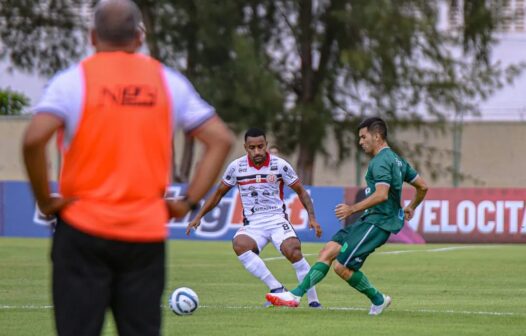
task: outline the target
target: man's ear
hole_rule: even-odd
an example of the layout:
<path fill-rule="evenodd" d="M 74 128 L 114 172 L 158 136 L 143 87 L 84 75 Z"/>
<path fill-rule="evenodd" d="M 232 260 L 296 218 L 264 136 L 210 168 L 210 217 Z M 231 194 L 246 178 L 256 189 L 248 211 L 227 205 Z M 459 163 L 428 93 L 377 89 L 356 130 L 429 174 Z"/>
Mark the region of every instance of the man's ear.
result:
<path fill-rule="evenodd" d="M 138 33 L 138 39 L 137 37 L 139 44 L 139 48 L 144 43 L 146 36 L 144 32 L 145 31 L 139 30 Z"/>
<path fill-rule="evenodd" d="M 140 22 L 137 29 L 139 36 L 138 35 L 138 40 L 140 44 L 139 47 L 145 42 L 146 36 L 146 30 L 145 26 L 143 22 Z"/>
<path fill-rule="evenodd" d="M 97 39 L 97 35 L 95 29 L 91 29 L 90 33 L 91 45 L 94 47 L 96 47 L 97 41 L 98 43 Z"/>

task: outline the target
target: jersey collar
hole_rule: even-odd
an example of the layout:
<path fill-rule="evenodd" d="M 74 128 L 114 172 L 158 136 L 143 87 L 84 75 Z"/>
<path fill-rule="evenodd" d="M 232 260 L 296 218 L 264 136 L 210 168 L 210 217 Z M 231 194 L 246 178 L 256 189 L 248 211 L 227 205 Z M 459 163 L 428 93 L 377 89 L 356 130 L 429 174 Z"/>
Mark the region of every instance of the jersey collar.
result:
<path fill-rule="evenodd" d="M 382 151 L 386 149 L 391 148 L 387 145 L 383 147 L 376 153 L 375 157 L 377 155 Z"/>
<path fill-rule="evenodd" d="M 263 167 L 268 167 L 270 163 L 270 153 L 267 152 L 266 154 L 266 158 L 263 164 L 259 167 L 256 166 L 253 161 L 252 161 L 248 155 L 247 154 L 247 159 L 249 167 L 250 167 L 254 168 L 258 170 L 262 168 Z"/>

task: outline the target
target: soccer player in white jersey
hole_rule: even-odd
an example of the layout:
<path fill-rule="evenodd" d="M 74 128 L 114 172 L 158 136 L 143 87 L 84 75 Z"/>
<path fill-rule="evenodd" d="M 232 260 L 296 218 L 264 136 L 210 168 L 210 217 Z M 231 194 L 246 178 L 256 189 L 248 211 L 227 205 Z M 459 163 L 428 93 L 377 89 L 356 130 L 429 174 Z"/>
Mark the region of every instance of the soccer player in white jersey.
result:
<path fill-rule="evenodd" d="M 285 290 L 283 285 L 275 278 L 258 254 L 270 241 L 278 251 L 290 261 L 296 272 L 299 282 L 303 279 L 311 267 L 302 255 L 301 244 L 287 217 L 285 205 L 283 199 L 283 185 L 287 185 L 297 193 L 300 200 L 308 213 L 309 228 L 314 229 L 317 237 L 321 237 L 322 230 L 316 219 L 311 199 L 295 172 L 288 162 L 267 152 L 267 145 L 266 136 L 263 130 L 251 127 L 245 134 L 245 142 L 244 146 L 247 154 L 231 162 L 224 173 L 222 181 L 215 192 L 205 203 L 197 215 L 187 226 L 186 232 L 187 236 L 192 228 L 196 229 L 200 224 L 201 218 L 214 208 L 232 187 L 238 186 L 243 208 L 244 225 L 238 230 L 233 239 L 233 249 L 246 270 L 266 284 L 272 293 L 279 293 Z M 321 307 L 314 287 L 307 292 L 309 307 L 317 308 Z M 264 306 L 270 306 L 271 302 L 266 302 Z"/>

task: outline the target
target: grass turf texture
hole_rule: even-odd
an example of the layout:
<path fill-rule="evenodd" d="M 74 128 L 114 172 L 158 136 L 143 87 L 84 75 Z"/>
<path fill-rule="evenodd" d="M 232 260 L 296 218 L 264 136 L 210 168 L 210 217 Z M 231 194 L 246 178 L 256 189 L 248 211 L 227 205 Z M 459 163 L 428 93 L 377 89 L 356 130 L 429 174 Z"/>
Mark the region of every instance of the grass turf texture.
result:
<path fill-rule="evenodd" d="M 368 317 L 369 301 L 343 282 L 331 271 L 317 289 L 324 309 L 318 310 L 307 308 L 306 298 L 302 302 L 300 308 L 262 308 L 266 287 L 244 270 L 232 251 L 229 242 L 170 241 L 168 259 L 169 274 L 163 301 L 163 334 L 168 335 L 328 335 L 345 334 L 366 335 L 524 335 L 526 328 L 526 245 L 386 245 L 371 256 L 363 269 L 373 284 L 393 298 L 393 305 L 379 317 Z M 0 335 L 54 335 L 50 294 L 49 240 L 44 239 L 26 239 L 0 238 Z M 192 287 L 199 296 L 201 306 L 193 316 L 178 317 L 167 308 L 167 299 L 172 290 L 181 286 Z M 288 287 L 293 288 L 297 282 L 294 270 L 286 260 L 273 258 L 279 256 L 272 246 L 268 246 L 262 254 L 273 274 Z M 303 244 L 303 250 L 312 265 L 322 244 Z M 116 331 L 109 313 L 103 331 L 103 335 L 115 335 Z"/>

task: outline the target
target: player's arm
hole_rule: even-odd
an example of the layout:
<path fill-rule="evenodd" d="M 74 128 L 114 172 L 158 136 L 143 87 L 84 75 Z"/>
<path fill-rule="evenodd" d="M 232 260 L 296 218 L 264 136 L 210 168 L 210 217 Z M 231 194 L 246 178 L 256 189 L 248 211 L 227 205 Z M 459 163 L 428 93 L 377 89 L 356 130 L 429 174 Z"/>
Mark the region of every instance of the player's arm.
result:
<path fill-rule="evenodd" d="M 297 194 L 301 202 L 306 210 L 308 214 L 309 228 L 314 229 L 317 237 L 321 237 L 322 233 L 321 227 L 317 221 L 315 215 L 313 204 L 310 196 L 306 190 L 303 186 L 301 182 L 298 181 L 289 186 L 294 190 Z"/>
<path fill-rule="evenodd" d="M 416 189 L 415 195 L 413 199 L 404 209 L 405 219 L 408 220 L 412 219 L 415 210 L 420 204 L 423 200 L 428 190 L 428 187 L 426 182 L 422 177 L 418 176 L 410 184 Z"/>
<path fill-rule="evenodd" d="M 63 120 L 54 115 L 45 113 L 39 113 L 32 118 L 24 134 L 22 147 L 24 162 L 30 183 L 38 205 L 44 215 L 53 215 L 72 201 L 72 199 L 65 199 L 50 196 L 49 182 L 48 177 L 47 164 L 46 145 L 57 130 L 63 126 Z"/>
<path fill-rule="evenodd" d="M 336 216 L 339 220 L 343 220 L 348 217 L 354 213 L 362 211 L 370 208 L 387 200 L 389 191 L 390 185 L 383 183 L 377 183 L 375 192 L 368 197 L 361 201 L 352 205 L 342 204 L 338 204 L 335 209 Z"/>
<path fill-rule="evenodd" d="M 190 204 L 196 204 L 207 192 L 213 185 L 222 168 L 224 163 L 233 143 L 233 135 L 223 122 L 217 117 L 213 117 L 207 121 L 192 133 L 195 138 L 203 144 L 205 148 L 203 156 L 197 168 L 195 174 L 188 185 L 185 201 L 167 201 L 171 217 L 179 218 L 185 215 L 190 209 Z"/>
<path fill-rule="evenodd" d="M 208 199 L 195 217 L 187 226 L 186 231 L 186 235 L 189 235 L 192 228 L 197 229 L 203 216 L 204 216 L 214 208 L 215 208 L 224 196 L 231 188 L 231 186 L 229 186 L 224 183 L 220 183 L 218 187 L 212 196 Z"/>

